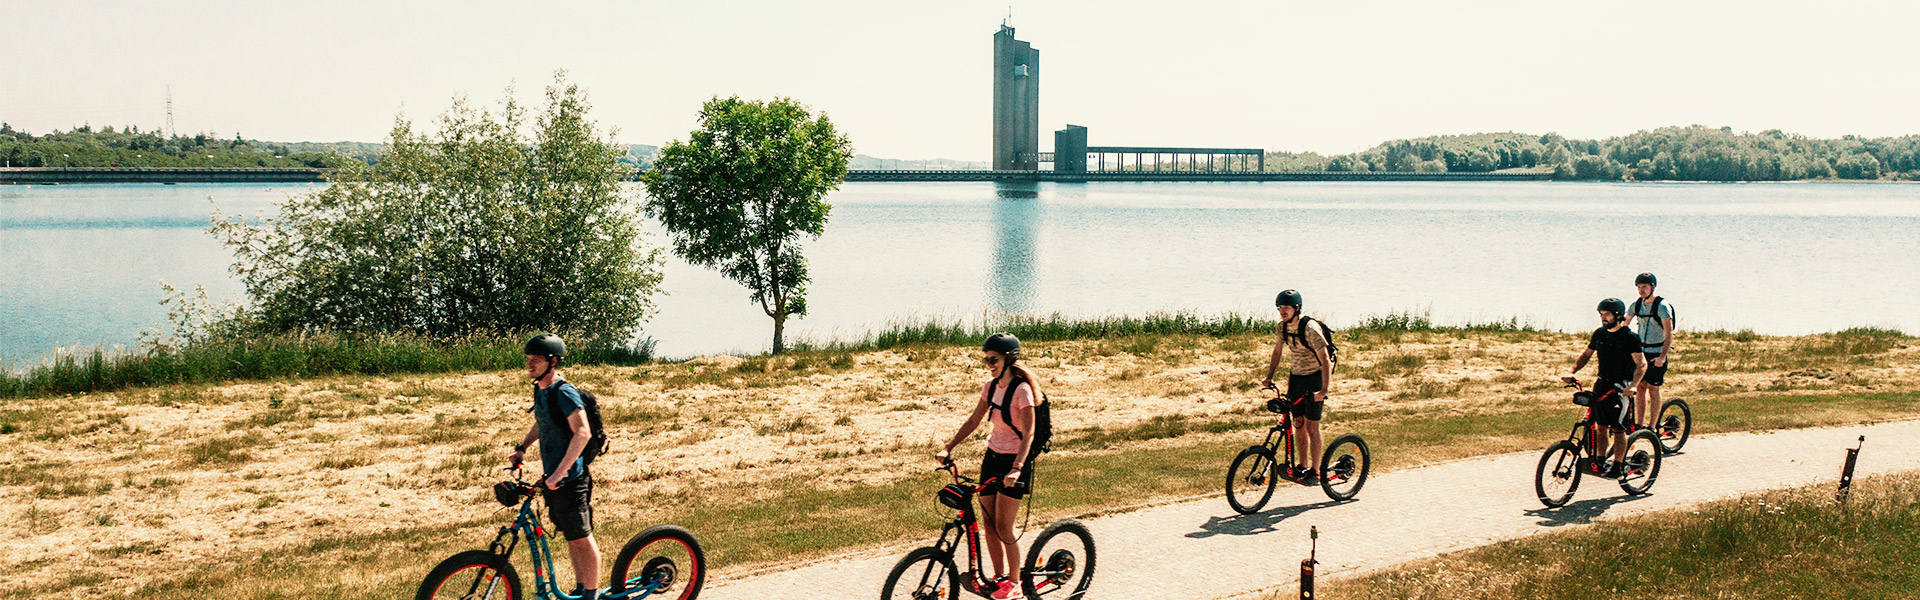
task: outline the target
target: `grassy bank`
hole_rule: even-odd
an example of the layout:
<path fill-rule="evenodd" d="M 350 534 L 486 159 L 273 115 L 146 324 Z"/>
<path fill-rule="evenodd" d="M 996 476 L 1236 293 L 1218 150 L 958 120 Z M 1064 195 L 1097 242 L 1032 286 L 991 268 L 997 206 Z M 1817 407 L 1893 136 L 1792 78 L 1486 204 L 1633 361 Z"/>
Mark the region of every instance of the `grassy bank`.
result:
<path fill-rule="evenodd" d="M 345 375 L 376 375 L 517 369 L 524 363 L 522 348 L 526 336 L 476 337 L 445 340 L 403 335 L 346 335 L 318 334 L 273 336 L 254 339 L 198 342 L 181 347 L 134 351 L 112 351 L 102 348 L 56 354 L 51 360 L 18 373 L 0 367 L 0 398 L 8 398 L 100 392 L 145 386 Z M 651 345 L 636 348 L 583 345 L 571 357 L 576 364 L 639 364 L 651 359 Z"/>
<path fill-rule="evenodd" d="M 1573 599 L 1632 597 L 1685 599 L 1738 598 L 1824 598 L 1879 599 L 1912 598 L 1920 583 L 1920 472 L 1858 479 L 1848 506 L 1836 505 L 1832 483 L 1709 503 L 1700 507 L 1642 515 L 1580 529 L 1526 538 L 1446 555 L 1351 580 L 1338 581 L 1322 587 L 1322 593 L 1331 598 L 1444 600 Z"/>
<path fill-rule="evenodd" d="M 521 346 L 526 336 L 479 337 L 440 339 L 406 335 L 311 334 L 274 336 L 254 339 L 201 341 L 176 348 L 112 351 L 102 348 L 60 352 L 44 363 L 19 372 L 0 367 L 0 398 L 103 392 L 145 386 L 351 375 L 423 374 L 512 369 L 522 365 Z M 853 340 L 797 341 L 792 349 L 800 354 L 841 354 L 926 345 L 972 345 L 994 332 L 1009 331 L 1028 341 L 1056 341 L 1146 336 L 1194 335 L 1224 337 L 1273 331 L 1274 320 L 1235 314 L 1204 316 L 1191 313 L 1162 313 L 1149 315 L 1077 319 L 1062 316 L 1022 317 L 991 324 L 948 322 L 897 323 Z M 1368 317 L 1356 326 L 1361 331 L 1437 332 L 1444 331 L 1532 330 L 1515 322 L 1438 327 L 1425 317 L 1407 312 Z M 569 362 L 574 365 L 638 365 L 654 359 L 650 342 L 637 348 L 575 343 Z"/>
<path fill-rule="evenodd" d="M 23 553 L 1 558 L 0 592 L 17 596 L 73 589 L 137 589 L 143 598 L 404 597 L 435 560 L 484 543 L 501 519 L 486 493 L 503 447 L 526 429 L 524 375 L 503 370 L 441 375 L 330 376 L 215 385 L 181 384 L 65 398 L 28 398 L 0 407 L 0 495 L 30 527 L 8 533 Z M 747 568 L 927 538 L 944 512 L 933 502 L 932 443 L 952 433 L 980 388 L 976 330 L 922 333 L 805 349 L 777 357 L 712 357 L 683 362 L 569 368 L 568 378 L 600 394 L 616 452 L 595 465 L 601 543 L 611 548 L 646 525 L 673 521 L 698 532 L 720 577 Z M 1058 452 L 1041 459 L 1035 521 L 1217 491 L 1226 461 L 1272 422 L 1256 410 L 1270 327 L 1189 320 L 1190 333 L 1140 334 L 1178 320 L 1103 324 L 1029 329 L 1030 365 L 1041 371 L 1055 404 Z M 1531 330 L 1517 323 L 1446 328 L 1405 314 L 1341 332 L 1342 360 L 1327 432 L 1365 434 L 1382 470 L 1539 447 L 1564 434 L 1578 414 L 1554 379 L 1585 343 L 1581 335 Z M 1920 415 L 1920 350 L 1895 331 L 1859 330 L 1789 339 L 1727 332 L 1683 335 L 1668 392 L 1693 401 L 1699 433 L 1845 424 Z M 970 442 L 961 458 L 977 461 L 979 444 Z M 899 341 L 953 336 L 958 342 Z"/>

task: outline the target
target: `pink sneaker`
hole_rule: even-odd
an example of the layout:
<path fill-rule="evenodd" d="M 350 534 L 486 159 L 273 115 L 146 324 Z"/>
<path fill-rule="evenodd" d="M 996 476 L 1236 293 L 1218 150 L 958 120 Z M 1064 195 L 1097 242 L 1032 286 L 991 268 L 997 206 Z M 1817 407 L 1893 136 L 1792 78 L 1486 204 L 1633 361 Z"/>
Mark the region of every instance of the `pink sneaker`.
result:
<path fill-rule="evenodd" d="M 1001 579 L 997 581 L 999 588 L 989 596 L 994 600 L 1008 600 L 1019 597 L 1023 594 L 1011 580 L 1005 579 Z"/>

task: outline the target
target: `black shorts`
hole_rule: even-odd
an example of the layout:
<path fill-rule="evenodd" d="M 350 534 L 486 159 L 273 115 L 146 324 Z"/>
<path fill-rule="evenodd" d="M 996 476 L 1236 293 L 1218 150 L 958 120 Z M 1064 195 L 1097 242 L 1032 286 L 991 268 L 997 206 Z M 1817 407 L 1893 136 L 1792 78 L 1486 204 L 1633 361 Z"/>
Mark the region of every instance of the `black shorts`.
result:
<path fill-rule="evenodd" d="M 1626 395 L 1613 387 L 1615 383 L 1602 381 L 1597 383 L 1594 389 L 1600 396 L 1594 403 L 1592 407 L 1592 415 L 1595 422 L 1601 425 L 1622 429 L 1626 429 L 1626 421 L 1627 409 L 1625 403 Z"/>
<path fill-rule="evenodd" d="M 1030 484 L 1032 479 L 1033 461 L 1029 459 L 1028 464 L 1024 465 L 1020 476 L 1013 487 L 1004 487 L 998 480 L 979 491 L 982 496 L 1001 495 L 1016 499 L 1024 497 L 1031 489 Z M 983 459 L 980 476 L 982 480 L 1003 477 L 1009 473 L 1016 455 L 1000 453 L 988 450 Z"/>
<path fill-rule="evenodd" d="M 549 516 L 556 529 L 560 531 L 568 541 L 583 539 L 591 535 L 594 523 L 591 501 L 593 483 L 592 474 L 588 473 L 561 484 L 558 489 L 542 491 L 549 510 Z"/>
<path fill-rule="evenodd" d="M 1322 419 L 1324 412 L 1324 402 L 1315 399 L 1317 393 L 1322 391 L 1322 375 L 1318 372 L 1305 375 L 1289 375 L 1286 397 L 1291 401 L 1291 414 L 1297 418 L 1317 421 Z"/>
<path fill-rule="evenodd" d="M 1655 366 L 1654 359 L 1660 357 L 1661 353 L 1645 353 L 1645 358 L 1647 362 L 1647 367 L 1646 372 L 1642 380 L 1643 383 L 1654 387 L 1661 387 L 1664 383 L 1664 375 L 1666 374 L 1668 365 Z"/>

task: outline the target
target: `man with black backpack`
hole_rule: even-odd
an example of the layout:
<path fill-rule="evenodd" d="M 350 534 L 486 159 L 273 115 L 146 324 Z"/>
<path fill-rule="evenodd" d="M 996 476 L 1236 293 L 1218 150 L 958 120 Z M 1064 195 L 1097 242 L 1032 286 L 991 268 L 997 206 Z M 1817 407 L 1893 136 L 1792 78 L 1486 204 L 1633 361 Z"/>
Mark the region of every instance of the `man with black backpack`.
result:
<path fill-rule="evenodd" d="M 591 501 L 593 481 L 587 465 L 604 445 L 604 436 L 597 421 L 597 404 L 561 377 L 556 369 L 566 354 L 564 341 L 554 334 L 540 334 L 525 344 L 527 375 L 534 381 L 533 408 L 535 423 L 509 456 L 509 462 L 516 467 L 522 464 L 526 449 L 535 442 L 539 443 L 544 476 L 539 486 L 544 494 L 551 521 L 567 540 L 568 555 L 578 586 L 572 594 L 584 600 L 597 600 L 600 554 L 592 534 L 594 522 Z"/>
<path fill-rule="evenodd" d="M 1318 485 L 1316 466 L 1322 451 L 1320 427 L 1334 363 L 1334 346 L 1330 343 L 1331 330 L 1322 323 L 1301 314 L 1302 297 L 1297 291 L 1289 289 L 1280 293 L 1275 301 L 1281 321 L 1277 327 L 1276 340 L 1262 387 L 1274 389 L 1273 377 L 1284 351 L 1291 353 L 1290 371 L 1286 393 L 1287 406 L 1268 405 L 1271 412 L 1290 412 L 1293 416 L 1294 439 L 1298 441 L 1290 477 L 1303 485 Z"/>
<path fill-rule="evenodd" d="M 1658 279 L 1651 273 L 1642 273 L 1635 278 L 1638 297 L 1629 308 L 1629 316 L 1635 319 L 1635 330 L 1641 342 L 1641 350 L 1647 362 L 1647 371 L 1639 387 L 1635 407 L 1636 424 L 1651 426 L 1657 417 L 1661 402 L 1661 389 L 1670 359 L 1675 320 L 1673 306 L 1654 294 Z"/>

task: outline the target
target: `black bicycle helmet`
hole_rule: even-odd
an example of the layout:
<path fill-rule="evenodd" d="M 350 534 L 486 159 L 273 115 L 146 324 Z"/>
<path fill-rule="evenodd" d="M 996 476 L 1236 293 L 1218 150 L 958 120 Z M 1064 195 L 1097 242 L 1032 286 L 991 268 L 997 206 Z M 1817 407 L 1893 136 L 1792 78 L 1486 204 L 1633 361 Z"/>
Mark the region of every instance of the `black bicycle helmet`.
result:
<path fill-rule="evenodd" d="M 1008 357 L 1017 357 L 1020 352 L 1020 342 L 1017 337 L 1010 333 L 1002 332 L 991 335 L 983 344 L 983 351 L 996 351 Z"/>
<path fill-rule="evenodd" d="M 1285 306 L 1292 306 L 1298 308 L 1302 306 L 1302 297 L 1300 293 L 1292 289 L 1281 291 L 1276 298 L 1276 307 Z"/>
<path fill-rule="evenodd" d="M 537 356 L 563 358 L 566 354 L 565 344 L 559 336 L 549 333 L 544 333 L 530 339 L 525 346 L 524 354 Z"/>
<path fill-rule="evenodd" d="M 1599 303 L 1597 310 L 1611 312 L 1618 316 L 1626 315 L 1626 306 L 1624 302 L 1617 298 L 1608 298 Z"/>
<path fill-rule="evenodd" d="M 1645 284 L 1657 286 L 1657 279 L 1655 275 L 1649 272 L 1638 274 L 1635 279 L 1635 285 Z"/>

